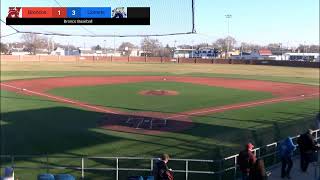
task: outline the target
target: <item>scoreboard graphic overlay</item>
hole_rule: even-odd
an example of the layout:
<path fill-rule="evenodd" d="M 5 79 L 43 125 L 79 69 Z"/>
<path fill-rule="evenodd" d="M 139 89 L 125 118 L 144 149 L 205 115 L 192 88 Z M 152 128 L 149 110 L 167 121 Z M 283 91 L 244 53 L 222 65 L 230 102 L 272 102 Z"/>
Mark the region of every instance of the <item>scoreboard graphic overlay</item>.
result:
<path fill-rule="evenodd" d="M 150 25 L 150 7 L 117 7 L 112 9 L 111 7 L 9 7 L 8 14 L 6 21 L 6 25 Z"/>

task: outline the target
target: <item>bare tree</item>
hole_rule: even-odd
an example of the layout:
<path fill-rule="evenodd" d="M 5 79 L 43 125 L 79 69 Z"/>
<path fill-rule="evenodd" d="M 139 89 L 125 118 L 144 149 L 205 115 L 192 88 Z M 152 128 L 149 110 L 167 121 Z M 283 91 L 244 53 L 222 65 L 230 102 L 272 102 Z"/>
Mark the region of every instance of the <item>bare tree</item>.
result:
<path fill-rule="evenodd" d="M 144 38 L 141 42 L 141 47 L 145 52 L 146 53 L 151 55 L 152 56 L 160 56 L 161 54 L 161 44 L 158 39 L 154 39 L 148 37 Z"/>
<path fill-rule="evenodd" d="M 248 43 L 242 42 L 241 45 L 240 50 L 241 48 L 241 51 L 247 52 L 251 52 L 255 50 L 258 50 L 262 48 L 262 46 L 255 44 Z"/>
<path fill-rule="evenodd" d="M 97 51 L 97 50 L 101 50 L 102 49 L 100 45 L 95 45 L 97 46 L 92 46 L 91 49 Z"/>
<path fill-rule="evenodd" d="M 25 49 L 29 51 L 30 53 L 35 54 L 36 54 L 36 50 L 42 48 L 47 48 L 48 44 L 48 39 L 46 37 L 40 36 L 36 34 L 30 33 L 26 33 L 28 34 L 23 34 L 22 37 L 21 37 L 24 43 L 25 47 Z"/>
<path fill-rule="evenodd" d="M 173 57 L 174 47 L 170 47 L 168 44 L 164 47 L 162 47 L 161 52 L 161 56 L 166 57 Z"/>
<path fill-rule="evenodd" d="M 176 46 L 181 49 L 191 49 L 193 47 L 191 45 L 184 44 Z"/>
<path fill-rule="evenodd" d="M 236 42 L 235 38 L 231 37 L 227 37 L 225 38 L 221 38 L 217 39 L 214 43 L 214 47 L 215 45 L 219 50 L 223 51 L 227 51 L 228 47 L 228 43 L 230 44 L 229 49 L 233 49 L 237 41 Z"/>
<path fill-rule="evenodd" d="M 3 43 L 0 43 L 0 47 L 1 53 L 7 54 L 9 50 L 7 45 Z"/>
<path fill-rule="evenodd" d="M 118 48 L 118 50 L 122 51 L 122 53 L 123 51 L 125 56 L 130 55 L 133 49 L 133 48 L 137 47 L 135 45 L 129 42 L 122 42 L 122 43 Z"/>
<path fill-rule="evenodd" d="M 320 51 L 319 45 L 304 45 L 300 44 L 296 51 L 302 53 L 319 53 Z"/>

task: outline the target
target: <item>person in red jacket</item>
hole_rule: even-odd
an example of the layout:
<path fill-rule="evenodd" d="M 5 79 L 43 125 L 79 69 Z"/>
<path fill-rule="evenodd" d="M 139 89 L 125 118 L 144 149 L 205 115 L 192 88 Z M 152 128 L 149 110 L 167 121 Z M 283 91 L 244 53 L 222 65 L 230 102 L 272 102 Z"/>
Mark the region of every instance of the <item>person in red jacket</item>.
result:
<path fill-rule="evenodd" d="M 244 150 L 239 153 L 238 160 L 237 160 L 240 170 L 242 173 L 242 180 L 247 180 L 249 179 L 250 169 L 254 165 L 256 161 L 256 157 L 253 152 L 253 149 L 254 147 L 252 143 L 248 143 L 245 148 L 245 150 Z"/>

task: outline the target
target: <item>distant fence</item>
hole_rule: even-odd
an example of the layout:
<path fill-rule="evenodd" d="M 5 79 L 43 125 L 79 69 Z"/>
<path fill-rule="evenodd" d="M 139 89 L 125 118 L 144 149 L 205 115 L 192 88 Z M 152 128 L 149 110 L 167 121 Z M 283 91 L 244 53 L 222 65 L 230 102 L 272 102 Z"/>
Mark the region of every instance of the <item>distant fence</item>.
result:
<path fill-rule="evenodd" d="M 221 59 L 213 59 L 191 58 L 181 58 L 159 57 L 142 57 L 122 56 L 118 57 L 114 56 L 61 56 L 39 55 L 22 55 L 18 56 L 10 55 L 1 55 L 1 61 L 10 61 L 33 62 L 91 62 L 108 62 L 141 63 L 176 63 L 187 64 L 185 63 L 192 64 L 242 64 L 261 65 L 282 66 L 297 67 L 301 67 L 320 68 L 320 62 L 296 61 L 288 61 L 266 60 L 243 60 Z"/>
<path fill-rule="evenodd" d="M 144 175 L 142 174 L 150 175 L 153 170 L 157 158 L 124 157 L 104 157 L 58 156 L 52 156 L 48 155 L 38 156 L 12 155 L 0 155 L 1 160 L 0 167 L 2 168 L 10 166 L 15 170 L 21 169 L 30 170 L 34 169 L 43 170 L 43 173 L 49 173 L 50 170 L 73 170 L 79 173 L 79 178 L 86 179 L 87 177 L 86 173 L 95 172 L 114 172 L 114 177 L 110 178 L 118 180 L 127 178 L 123 176 L 120 179 L 120 173 L 125 172 L 126 176 L 130 172 L 135 172 L 135 175 Z M 176 176 L 180 175 L 178 179 L 183 179 L 188 180 L 193 175 L 209 175 L 208 179 L 231 179 L 236 180 L 239 176 L 237 161 L 238 154 L 219 160 L 184 159 L 171 159 L 168 166 L 173 169 Z M 280 162 L 278 154 L 278 148 L 279 142 L 275 142 L 255 149 L 253 151 L 257 158 L 263 159 L 268 167 L 270 167 Z M 30 162 L 39 161 L 39 166 L 33 166 L 25 162 L 21 164 L 28 164 L 26 165 L 18 165 L 17 162 L 22 158 L 28 159 Z M 319 141 L 320 129 L 312 131 L 316 141 Z M 71 159 L 74 159 L 76 163 L 72 165 L 60 165 Z M 90 161 L 95 161 L 100 162 L 100 165 L 94 165 L 90 166 Z M 111 173 L 104 173 L 103 177 L 111 177 Z M 293 137 L 293 142 L 296 143 L 298 136 Z M 111 163 L 102 162 L 107 160 L 113 162 Z M 59 165 L 59 159 L 62 160 Z M 40 157 L 43 160 L 40 162 Z"/>

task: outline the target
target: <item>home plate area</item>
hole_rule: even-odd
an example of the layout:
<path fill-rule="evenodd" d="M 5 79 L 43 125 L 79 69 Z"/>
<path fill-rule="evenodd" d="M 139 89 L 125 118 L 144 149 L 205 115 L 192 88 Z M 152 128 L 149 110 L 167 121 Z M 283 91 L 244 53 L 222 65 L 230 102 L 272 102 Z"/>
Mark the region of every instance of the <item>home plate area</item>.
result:
<path fill-rule="evenodd" d="M 162 118 L 148 117 L 147 116 L 135 115 L 114 114 L 105 114 L 102 119 L 98 121 L 98 125 L 106 127 L 111 126 L 115 126 L 140 130 L 138 129 L 145 130 L 161 130 L 167 127 L 167 120 Z"/>
<path fill-rule="evenodd" d="M 128 118 L 125 125 L 126 125 L 133 128 L 138 129 L 145 129 L 158 130 L 162 128 L 166 127 L 167 123 L 167 120 L 159 118 L 145 117 L 128 117 Z"/>

